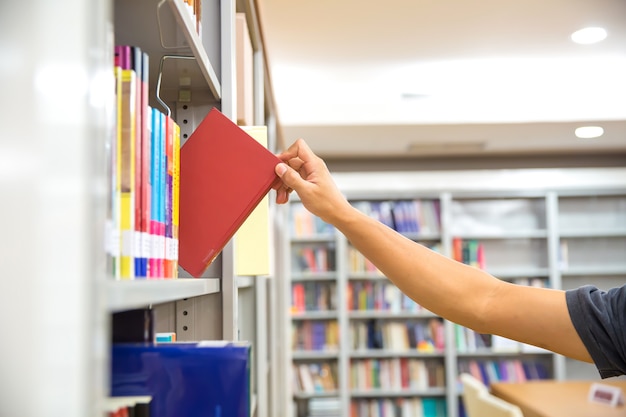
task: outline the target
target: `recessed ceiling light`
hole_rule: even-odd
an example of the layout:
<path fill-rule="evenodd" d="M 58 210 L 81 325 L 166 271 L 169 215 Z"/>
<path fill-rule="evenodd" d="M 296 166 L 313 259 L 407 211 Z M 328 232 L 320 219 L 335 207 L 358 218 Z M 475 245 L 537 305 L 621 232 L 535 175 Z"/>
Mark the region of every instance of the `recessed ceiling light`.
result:
<path fill-rule="evenodd" d="M 407 92 L 403 92 L 405 93 L 401 93 L 401 98 L 405 100 L 416 100 L 428 98 L 431 96 L 428 94 L 419 93 Z"/>
<path fill-rule="evenodd" d="M 608 36 L 606 30 L 600 27 L 587 27 L 574 32 L 571 36 L 572 41 L 579 44 L 591 44 L 599 42 L 603 40 Z"/>
<path fill-rule="evenodd" d="M 603 128 L 599 126 L 583 126 L 585 127 L 580 127 L 575 130 L 575 135 L 579 138 L 588 139 L 592 138 L 596 138 L 602 136 L 604 132 Z"/>

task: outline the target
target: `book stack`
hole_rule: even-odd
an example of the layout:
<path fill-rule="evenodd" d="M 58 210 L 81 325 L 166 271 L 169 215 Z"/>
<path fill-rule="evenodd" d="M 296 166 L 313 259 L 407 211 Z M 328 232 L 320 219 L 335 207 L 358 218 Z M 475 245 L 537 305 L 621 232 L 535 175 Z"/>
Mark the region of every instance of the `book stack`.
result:
<path fill-rule="evenodd" d="M 114 71 L 116 91 L 116 133 L 110 145 L 110 171 L 111 185 L 106 239 L 109 271 L 114 278 L 128 280 L 142 278 L 177 278 L 178 244 L 180 150 L 180 127 L 170 116 L 149 105 L 148 99 L 149 77 L 149 56 L 137 46 L 119 45 L 115 47 Z"/>

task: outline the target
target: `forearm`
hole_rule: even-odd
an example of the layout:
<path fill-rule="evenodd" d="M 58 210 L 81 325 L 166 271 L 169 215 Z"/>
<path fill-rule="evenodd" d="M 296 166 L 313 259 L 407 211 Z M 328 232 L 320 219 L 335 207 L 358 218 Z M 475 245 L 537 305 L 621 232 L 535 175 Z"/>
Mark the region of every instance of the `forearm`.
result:
<path fill-rule="evenodd" d="M 501 282 L 480 270 L 457 262 L 409 239 L 355 209 L 343 210 L 339 216 L 333 219 L 335 226 L 345 235 L 352 245 L 368 259 L 402 291 L 425 308 L 450 320 L 476 329 L 484 326 L 483 319 L 486 306 L 485 301 Z"/>
<path fill-rule="evenodd" d="M 339 211 L 332 220 L 335 225 L 360 252 L 375 265 L 402 291 L 425 308 L 444 318 L 482 333 L 495 334 L 538 346 L 581 360 L 590 361 L 590 357 L 577 334 L 570 320 L 563 291 L 521 286 L 502 281 L 479 269 L 457 262 L 406 238 L 388 227 L 353 208 Z"/>

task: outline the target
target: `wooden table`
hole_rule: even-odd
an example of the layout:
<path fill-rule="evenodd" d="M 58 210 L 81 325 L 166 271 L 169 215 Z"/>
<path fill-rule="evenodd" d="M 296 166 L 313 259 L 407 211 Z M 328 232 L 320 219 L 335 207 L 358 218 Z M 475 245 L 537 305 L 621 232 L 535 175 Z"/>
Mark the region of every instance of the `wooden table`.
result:
<path fill-rule="evenodd" d="M 494 395 L 520 407 L 525 417 L 626 417 L 626 407 L 622 405 L 616 407 L 588 402 L 588 393 L 593 382 L 620 387 L 624 396 L 626 392 L 626 380 L 609 380 L 598 381 L 556 381 L 552 380 L 532 381 L 521 383 L 494 383 L 490 385 L 490 391 Z"/>

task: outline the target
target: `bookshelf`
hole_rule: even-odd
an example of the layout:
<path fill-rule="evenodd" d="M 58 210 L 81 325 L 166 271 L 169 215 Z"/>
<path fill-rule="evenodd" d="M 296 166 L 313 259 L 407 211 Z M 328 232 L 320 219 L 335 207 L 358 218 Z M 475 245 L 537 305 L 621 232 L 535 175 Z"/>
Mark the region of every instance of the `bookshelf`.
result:
<path fill-rule="evenodd" d="M 285 307 L 291 314 L 290 323 L 296 334 L 286 340 L 290 351 L 287 361 L 297 371 L 301 363 L 336 363 L 335 390 L 308 391 L 293 377 L 291 405 L 296 415 L 306 415 L 308 402 L 318 397 L 334 397 L 341 406 L 342 416 L 355 415 L 369 416 L 370 407 L 441 409 L 445 406 L 448 417 L 461 414 L 459 372 L 484 369 L 493 381 L 504 370 L 521 370 L 527 378 L 547 377 L 558 379 L 600 379 L 593 366 L 576 362 L 544 350 L 490 335 L 481 335 L 438 317 L 402 297 L 394 286 L 353 249 L 343 236 L 306 213 L 296 197 L 284 214 L 290 226 L 282 249 L 289 253 L 282 271 L 288 283 L 283 286 Z M 506 171 L 335 173 L 335 180 L 348 199 L 361 210 L 386 222 L 385 214 L 393 212 L 405 235 L 446 255 L 485 269 L 501 279 L 520 284 L 568 289 L 590 282 L 604 289 L 623 284 L 626 247 L 626 169 L 525 170 Z M 338 321 L 339 345 L 332 348 L 302 349 L 301 339 L 305 339 L 304 323 L 313 323 L 322 319 Z M 313 294 L 319 293 L 318 286 L 331 282 L 336 288 L 336 307 L 324 318 L 318 310 L 295 314 L 293 306 L 308 295 L 306 289 L 293 291 L 305 282 Z M 312 261 L 303 261 L 302 253 L 323 253 L 321 247 L 333 252 L 333 268 L 311 271 Z M 419 212 L 420 227 L 417 231 L 404 215 L 406 204 L 411 204 L 412 213 Z M 408 327 L 432 342 L 426 343 L 406 337 Z M 404 369 L 413 370 L 423 378 L 403 379 Z M 401 378 L 389 378 L 395 369 Z M 302 224 L 317 224 L 316 228 Z M 309 254 L 308 259 L 319 259 Z"/>
<path fill-rule="evenodd" d="M 157 315 L 157 331 L 176 331 L 179 340 L 251 340 L 253 348 L 252 391 L 252 416 L 276 415 L 276 401 L 269 389 L 276 377 L 276 329 L 268 325 L 275 320 L 276 309 L 266 308 L 276 298 L 274 276 L 237 276 L 234 265 L 236 247 L 232 241 L 201 279 L 192 279 L 179 270 L 180 280 L 156 280 L 116 281 L 106 274 L 104 243 L 107 195 L 106 148 L 114 128 L 110 115 L 113 104 L 112 62 L 114 44 L 137 45 L 150 55 L 150 105 L 157 107 L 156 86 L 160 80 L 160 95 L 181 127 L 182 138 L 188 137 L 209 109 L 216 106 L 232 120 L 237 116 L 235 14 L 244 14 L 249 30 L 254 87 L 253 123 L 270 126 L 270 147 L 277 146 L 270 87 L 264 74 L 263 49 L 253 1 L 203 0 L 201 35 L 183 0 L 100 0 L 86 3 L 76 0 L 62 0 L 53 4 L 22 4 L 3 9 L 1 43 L 9 46 L 16 65 L 1 71 L 15 81 L 6 85 L 13 98 L 3 98 L 2 117 L 8 136 L 23 139 L 2 141 L 2 191 L 7 199 L 2 211 L 8 221 L 4 243 L 3 269 L 7 275 L 21 278 L 1 280 L 2 325 L 19 343 L 4 345 L 1 378 L 6 395 L 0 406 L 0 415 L 38 416 L 42 415 L 103 416 L 109 385 L 110 320 L 112 313 L 151 305 Z M 160 56 L 185 55 L 185 59 L 166 58 L 160 69 Z M 25 313 L 16 321 L 15 314 L 19 309 Z"/>

